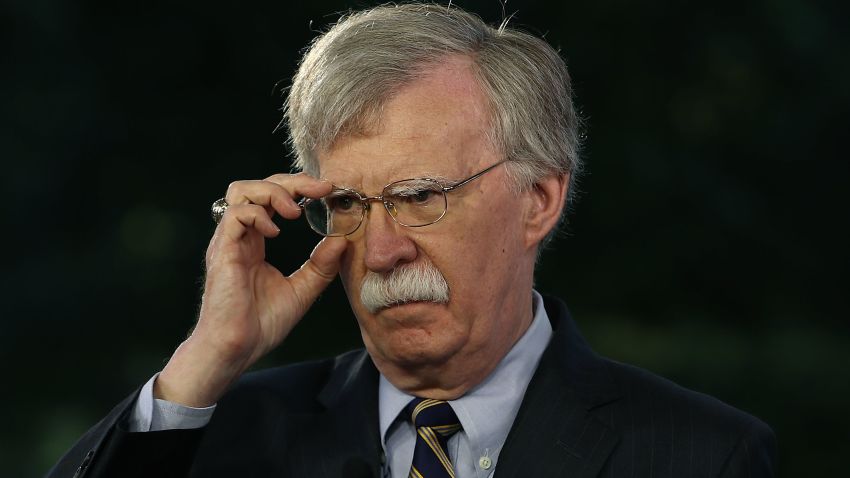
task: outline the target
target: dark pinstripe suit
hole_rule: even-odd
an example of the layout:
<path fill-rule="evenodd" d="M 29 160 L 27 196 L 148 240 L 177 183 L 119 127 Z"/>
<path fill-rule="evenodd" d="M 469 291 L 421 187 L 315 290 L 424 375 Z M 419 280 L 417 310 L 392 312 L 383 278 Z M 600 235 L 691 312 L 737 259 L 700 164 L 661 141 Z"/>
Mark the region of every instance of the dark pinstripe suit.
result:
<path fill-rule="evenodd" d="M 776 446 L 773 433 L 764 423 L 713 398 L 683 388 L 640 369 L 598 357 L 581 337 L 562 302 L 546 297 L 545 306 L 555 333 L 529 386 L 496 467 L 496 477 L 762 477 L 775 475 Z M 132 407 L 134 396 L 127 399 L 88 433 L 60 461 L 50 473 L 51 477 L 72 476 L 85 461 L 79 476 L 181 476 L 380 477 L 381 446 L 378 434 L 377 372 L 364 351 L 355 351 L 330 360 L 294 365 L 248 375 L 221 400 L 210 425 L 201 430 L 131 433 L 122 430 L 122 416 Z"/>

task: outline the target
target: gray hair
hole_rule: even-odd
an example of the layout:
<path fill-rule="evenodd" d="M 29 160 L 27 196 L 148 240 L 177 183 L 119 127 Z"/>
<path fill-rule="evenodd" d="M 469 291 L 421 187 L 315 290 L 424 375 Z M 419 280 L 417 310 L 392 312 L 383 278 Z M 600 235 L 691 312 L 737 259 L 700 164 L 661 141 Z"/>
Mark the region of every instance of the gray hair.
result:
<path fill-rule="evenodd" d="M 314 175 L 319 173 L 317 153 L 331 148 L 338 137 L 367 133 L 379 123 L 381 108 L 398 90 L 427 73 L 428 69 L 454 55 L 463 55 L 472 58 L 476 76 L 489 104 L 491 128 L 490 139 L 509 161 L 508 173 L 521 191 L 527 189 L 550 174 L 570 174 L 570 196 L 581 169 L 580 150 L 580 120 L 573 105 L 571 83 L 564 61 L 550 45 L 540 38 L 506 26 L 507 21 L 498 27 L 488 25 L 479 17 L 452 6 L 413 3 L 398 5 L 385 5 L 344 16 L 324 34 L 315 39 L 304 55 L 293 81 L 284 109 L 290 132 L 290 141 L 295 153 L 294 166 Z"/>
<path fill-rule="evenodd" d="M 361 284 L 361 302 L 371 313 L 375 313 L 382 308 L 417 301 L 425 301 L 439 303 L 445 303 L 449 301 L 450 289 L 446 280 L 442 273 L 431 262 L 418 262 L 402 265 L 382 274 L 368 270 Z"/>

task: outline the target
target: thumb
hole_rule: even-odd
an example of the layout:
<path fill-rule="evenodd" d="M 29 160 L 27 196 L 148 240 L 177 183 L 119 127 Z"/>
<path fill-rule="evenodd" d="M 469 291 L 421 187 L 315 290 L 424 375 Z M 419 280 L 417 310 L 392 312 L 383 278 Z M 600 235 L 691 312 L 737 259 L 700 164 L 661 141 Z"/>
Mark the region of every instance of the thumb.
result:
<path fill-rule="evenodd" d="M 333 281 L 339 271 L 341 254 L 345 251 L 348 241 L 342 237 L 325 237 L 316 246 L 308 259 L 299 269 L 289 276 L 290 283 L 297 297 L 300 308 L 298 315 L 303 315 L 316 299 L 321 292 Z"/>

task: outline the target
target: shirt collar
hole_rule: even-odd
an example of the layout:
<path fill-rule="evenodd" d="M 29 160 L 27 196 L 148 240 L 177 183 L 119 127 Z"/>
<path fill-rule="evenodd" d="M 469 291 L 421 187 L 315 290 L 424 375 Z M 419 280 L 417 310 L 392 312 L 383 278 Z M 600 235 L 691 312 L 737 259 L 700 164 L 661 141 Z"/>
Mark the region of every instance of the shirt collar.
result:
<path fill-rule="evenodd" d="M 544 307 L 542 298 L 537 291 L 532 290 L 534 317 L 528 329 L 486 379 L 461 397 L 449 402 L 463 426 L 463 433 L 467 435 L 472 453 L 483 453 L 487 450 L 494 459 L 503 443 L 518 411 L 527 386 L 552 335 L 552 328 Z M 386 451 L 387 431 L 403 409 L 414 397 L 399 390 L 381 374 L 379 384 L 379 416 L 382 445 Z"/>

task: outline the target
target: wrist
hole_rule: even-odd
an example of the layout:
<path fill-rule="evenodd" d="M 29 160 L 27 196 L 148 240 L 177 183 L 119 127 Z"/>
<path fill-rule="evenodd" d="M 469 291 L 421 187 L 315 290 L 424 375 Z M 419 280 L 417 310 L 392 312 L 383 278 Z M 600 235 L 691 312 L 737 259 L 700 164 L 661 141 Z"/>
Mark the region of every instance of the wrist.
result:
<path fill-rule="evenodd" d="M 161 399 L 189 407 L 201 408 L 211 406 L 225 393 L 227 389 L 241 374 L 244 370 L 241 364 L 222 360 L 221 356 L 211 352 L 210 348 L 194 342 L 190 337 L 178 347 L 154 383 L 153 392 L 154 398 Z"/>

